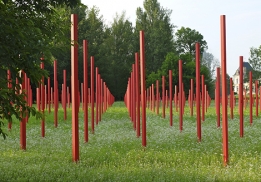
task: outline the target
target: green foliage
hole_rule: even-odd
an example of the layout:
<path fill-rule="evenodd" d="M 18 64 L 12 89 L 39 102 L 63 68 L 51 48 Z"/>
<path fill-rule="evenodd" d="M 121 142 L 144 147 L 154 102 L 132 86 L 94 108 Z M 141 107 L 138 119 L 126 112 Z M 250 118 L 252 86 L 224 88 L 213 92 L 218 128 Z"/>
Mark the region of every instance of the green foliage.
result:
<path fill-rule="evenodd" d="M 52 54 L 51 50 L 54 44 L 64 39 L 63 37 L 64 27 L 59 21 L 59 15 L 56 14 L 53 7 L 62 4 L 74 5 L 79 1 L 63 1 L 59 0 L 55 1 L 37 1 L 17 0 L 13 1 L 9 0 L 4 1 L 0 0 L 0 17 L 1 21 L 0 38 L 0 58 L 1 62 L 0 71 L 0 81 L 1 95 L 0 100 L 1 104 L 0 111 L 1 118 L 0 119 L 0 135 L 6 136 L 1 127 L 3 124 L 3 119 L 11 122 L 13 116 L 20 120 L 24 115 L 25 111 L 27 111 L 28 115 L 41 115 L 36 112 L 34 108 L 28 107 L 24 99 L 25 98 L 24 93 L 16 95 L 15 90 L 20 90 L 20 84 L 22 83 L 22 79 L 19 75 L 20 70 L 23 70 L 30 79 L 31 83 L 38 84 L 43 75 L 47 77 L 48 73 L 40 68 L 40 58 L 44 58 L 45 65 L 51 64 L 52 58 Z M 10 70 L 12 78 L 11 84 L 13 85 L 12 89 L 7 89 L 7 70 Z M 16 79 L 18 80 L 18 84 L 16 84 Z"/>
<path fill-rule="evenodd" d="M 253 70 L 252 69 L 253 74 L 253 78 L 254 80 L 256 79 L 260 79 L 261 77 L 261 46 L 260 44 L 259 48 L 257 48 L 251 47 L 250 50 L 249 64 L 252 66 Z"/>
<path fill-rule="evenodd" d="M 147 73 L 149 74 L 154 71 L 155 72 L 160 68 L 168 52 L 174 51 L 173 34 L 173 30 L 175 26 L 171 24 L 170 20 L 171 10 L 163 8 L 157 0 L 144 0 L 143 7 L 144 5 L 144 11 L 141 7 L 137 8 L 136 15 L 137 16 L 136 21 L 136 36 L 137 36 L 136 40 L 138 41 L 138 32 L 143 29 L 145 33 L 145 53 L 146 65 Z M 137 50 L 139 50 L 139 45 L 137 41 Z"/>
<path fill-rule="evenodd" d="M 207 43 L 204 39 L 203 35 L 194 29 L 192 29 L 188 27 L 181 27 L 175 34 L 175 45 L 176 49 L 179 54 L 189 53 L 190 57 L 191 55 L 191 59 L 194 58 L 195 58 L 195 45 L 197 41 L 200 45 L 200 47 L 201 55 L 206 48 L 207 50 Z"/>

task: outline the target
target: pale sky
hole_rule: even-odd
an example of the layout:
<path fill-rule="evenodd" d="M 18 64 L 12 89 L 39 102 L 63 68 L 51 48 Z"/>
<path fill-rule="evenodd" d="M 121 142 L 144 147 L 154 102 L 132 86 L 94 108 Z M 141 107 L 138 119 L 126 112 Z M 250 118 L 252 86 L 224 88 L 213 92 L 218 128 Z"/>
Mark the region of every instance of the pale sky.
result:
<path fill-rule="evenodd" d="M 208 52 L 212 53 L 219 61 L 221 56 L 220 49 L 220 15 L 226 15 L 226 28 L 227 32 L 226 36 L 227 40 L 227 73 L 231 76 L 234 74 L 239 65 L 239 56 L 244 56 L 244 61 L 248 62 L 250 47 L 259 47 L 261 44 L 261 0 L 158 0 L 158 1 L 162 7 L 172 10 L 171 18 L 171 22 L 179 28 L 183 26 L 196 30 L 203 35 L 208 44 Z M 82 3 L 89 7 L 96 6 L 100 9 L 100 15 L 103 15 L 106 24 L 110 24 L 117 13 L 126 12 L 126 16 L 133 24 L 135 27 L 136 13 L 137 7 L 143 7 L 143 0 L 82 0 Z"/>

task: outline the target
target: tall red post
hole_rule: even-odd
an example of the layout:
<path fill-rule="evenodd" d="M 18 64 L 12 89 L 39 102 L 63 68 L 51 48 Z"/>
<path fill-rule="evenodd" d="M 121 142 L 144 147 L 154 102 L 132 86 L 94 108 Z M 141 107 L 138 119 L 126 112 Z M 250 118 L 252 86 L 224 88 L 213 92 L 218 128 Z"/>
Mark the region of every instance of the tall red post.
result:
<path fill-rule="evenodd" d="M 135 80 L 136 84 L 136 99 L 137 97 L 136 104 L 137 113 L 136 116 L 136 136 L 139 137 L 140 137 L 140 86 L 139 82 L 140 84 L 139 77 L 140 79 L 139 70 L 139 54 L 137 53 L 135 53 L 135 65 L 136 73 L 135 71 L 136 75 L 135 77 L 136 81 Z"/>
<path fill-rule="evenodd" d="M 202 91 L 201 89 L 202 99 L 202 121 L 205 121 L 205 91 L 204 84 L 205 86 L 204 81 L 205 83 L 204 75 L 201 75 L 201 80 L 202 84 L 201 82 Z"/>
<path fill-rule="evenodd" d="M 142 143 L 143 147 L 146 147 L 146 96 L 145 89 L 146 91 L 145 74 L 145 48 L 144 35 L 144 31 L 140 31 L 140 69 L 141 87 L 141 95 L 142 113 Z"/>
<path fill-rule="evenodd" d="M 240 123 L 240 137 L 243 137 L 244 135 L 244 128 L 243 107 L 243 56 L 240 56 L 239 59 L 239 70 L 240 68 L 239 73 L 240 73 L 239 80 L 239 107 Z"/>
<path fill-rule="evenodd" d="M 48 111 L 50 114 L 51 110 L 51 95 L 50 82 L 50 77 L 48 77 L 47 89 L 47 93 L 48 107 Z"/>
<path fill-rule="evenodd" d="M 255 88 L 256 102 L 256 117 L 258 117 L 258 80 L 256 80 L 255 83 Z"/>
<path fill-rule="evenodd" d="M 95 57 L 91 56 L 91 124 L 92 132 L 94 135 L 94 58 Z"/>
<path fill-rule="evenodd" d="M 71 24 L 72 22 L 71 29 L 71 39 L 72 43 L 71 48 L 71 86 L 72 106 L 72 151 L 73 161 L 75 162 L 79 161 L 79 133 L 78 114 L 78 107 L 79 109 L 78 96 L 79 89 L 78 80 L 78 42 L 77 44 L 78 38 L 78 33 L 77 29 L 78 19 L 76 14 L 72 14 L 71 17 Z"/>
<path fill-rule="evenodd" d="M 67 118 L 67 110 L 66 109 L 67 105 L 66 98 L 67 98 L 66 89 L 67 85 L 66 87 L 66 70 L 63 70 L 63 100 L 64 114 L 64 120 L 68 119 Z"/>
<path fill-rule="evenodd" d="M 182 81 L 182 60 L 179 60 L 179 119 L 180 131 L 184 130 L 183 129 L 183 96 Z"/>
<path fill-rule="evenodd" d="M 45 95 L 44 80 L 44 76 L 42 76 L 41 83 L 41 92 L 40 90 L 41 96 L 41 111 L 43 115 L 43 117 L 41 123 L 41 133 L 42 137 L 45 137 L 45 118 L 44 114 L 45 106 Z M 44 62 L 41 62 L 41 69 L 44 69 Z"/>
<path fill-rule="evenodd" d="M 165 76 L 162 76 L 162 117 L 165 118 L 165 99 L 166 101 L 165 96 Z"/>
<path fill-rule="evenodd" d="M 215 79 L 217 79 L 216 86 L 216 106 L 217 122 L 217 126 L 219 129 L 220 125 L 220 69 L 218 66 L 216 69 L 217 78 Z"/>
<path fill-rule="evenodd" d="M 88 47 L 87 40 L 83 40 L 83 63 L 84 79 L 83 77 L 84 83 L 84 103 L 83 101 L 84 109 L 84 141 L 87 142 L 88 142 L 88 56 Z"/>
<path fill-rule="evenodd" d="M 252 78 L 252 71 L 250 71 L 249 74 L 249 91 L 250 99 L 249 97 L 250 103 L 250 125 L 252 125 L 253 121 L 253 98 L 252 94 L 253 90 L 252 89 L 253 85 Z"/>
<path fill-rule="evenodd" d="M 194 84 L 193 79 L 191 79 L 191 83 L 190 96 L 190 105 L 191 109 L 190 110 L 191 112 L 191 116 L 193 116 L 193 102 L 194 98 L 193 100 L 194 90 Z"/>
<path fill-rule="evenodd" d="M 173 117 L 172 102 L 172 70 L 169 70 L 169 94 L 170 108 L 170 126 L 173 126 Z"/>
<path fill-rule="evenodd" d="M 221 60 L 222 78 L 222 124 L 223 142 L 223 158 L 225 167 L 227 165 L 229 161 L 228 152 L 228 132 L 227 113 L 227 82 L 226 77 L 227 79 L 226 62 L 226 24 L 225 15 L 221 15 L 220 19 L 221 21 Z"/>
<path fill-rule="evenodd" d="M 96 110 L 95 108 L 96 113 L 95 111 L 96 117 L 96 125 L 98 125 L 98 117 L 99 113 L 98 112 L 99 105 L 98 101 L 99 103 L 98 98 L 98 93 L 99 95 L 98 90 L 98 67 L 96 67 L 96 74 L 95 79 L 96 77 L 95 81 L 96 87 L 95 100 L 95 104 Z"/>
<path fill-rule="evenodd" d="M 20 149 L 25 150 L 26 150 L 26 120 L 22 115 L 22 119 L 20 123 Z M 22 91 L 25 90 L 25 76 L 26 78 L 24 71 L 20 71 L 20 76 L 22 79 L 21 88 L 20 93 L 24 92 Z M 26 99 L 25 96 L 24 99 Z"/>
<path fill-rule="evenodd" d="M 201 126 L 200 105 L 200 47 L 199 43 L 196 43 L 195 47 L 196 51 L 196 102 L 197 124 L 197 133 L 198 141 L 201 142 Z"/>
<path fill-rule="evenodd" d="M 230 118 L 233 119 L 233 82 L 231 77 L 230 80 Z"/>
<path fill-rule="evenodd" d="M 57 127 L 58 125 L 58 88 L 57 73 L 57 60 L 54 60 L 54 126 Z"/>
<path fill-rule="evenodd" d="M 159 80 L 156 80 L 156 113 L 158 116 L 159 112 Z"/>

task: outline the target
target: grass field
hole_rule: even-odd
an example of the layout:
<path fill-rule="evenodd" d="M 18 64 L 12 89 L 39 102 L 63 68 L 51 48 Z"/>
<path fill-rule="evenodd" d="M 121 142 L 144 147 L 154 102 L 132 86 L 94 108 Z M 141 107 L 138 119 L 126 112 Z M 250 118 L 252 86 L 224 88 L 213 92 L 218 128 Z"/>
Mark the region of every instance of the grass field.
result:
<path fill-rule="evenodd" d="M 72 162 L 71 125 L 70 112 L 66 121 L 63 120 L 63 111 L 59 109 L 59 115 L 58 128 L 54 128 L 53 119 L 53 113 L 46 115 L 46 137 L 42 138 L 40 132 L 40 121 L 33 118 L 30 119 L 27 125 L 27 151 L 20 151 L 19 126 L 19 121 L 13 123 L 13 127 L 6 140 L 0 138 L 0 181 L 133 181 L 246 181 L 261 181 L 261 125 L 260 118 L 253 117 L 253 125 L 249 126 L 249 118 L 247 109 L 244 118 L 245 131 L 243 139 L 239 137 L 239 117 L 236 108 L 235 118 L 228 121 L 229 129 L 229 166 L 223 167 L 222 144 L 222 129 L 216 127 L 216 119 L 214 105 L 209 109 L 204 122 L 202 122 L 202 142 L 198 144 L 196 133 L 196 121 L 195 116 L 191 118 L 187 107 L 185 111 L 183 126 L 184 130 L 180 133 L 178 122 L 178 113 L 174 112 L 174 122 L 173 127 L 169 127 L 169 117 L 167 112 L 165 120 L 148 110 L 147 111 L 147 147 L 143 148 L 141 144 L 141 138 L 137 138 L 127 111 L 123 102 L 116 102 L 102 117 L 102 121 L 95 128 L 95 134 L 89 134 L 89 142 L 84 144 L 83 135 L 83 113 L 79 112 L 80 134 L 80 160 L 77 164 Z"/>

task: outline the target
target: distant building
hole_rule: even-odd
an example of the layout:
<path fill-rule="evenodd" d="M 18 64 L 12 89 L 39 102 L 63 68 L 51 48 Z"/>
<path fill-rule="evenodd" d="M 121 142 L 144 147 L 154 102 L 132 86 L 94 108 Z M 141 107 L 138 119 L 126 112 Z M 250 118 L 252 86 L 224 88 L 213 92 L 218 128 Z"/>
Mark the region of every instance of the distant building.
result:
<path fill-rule="evenodd" d="M 233 76 L 233 78 L 234 92 L 238 94 L 239 92 L 239 78 L 240 72 L 239 68 L 238 68 Z M 243 62 L 243 78 L 245 78 L 247 73 L 252 70 L 253 70 L 253 69 L 249 63 L 247 62 Z M 249 91 L 249 82 L 244 82 L 244 79 L 243 81 L 244 83 L 243 88 L 244 89 L 248 90 L 247 91 L 248 94 Z M 253 80 L 252 89 L 253 94 L 255 91 L 255 85 Z"/>

